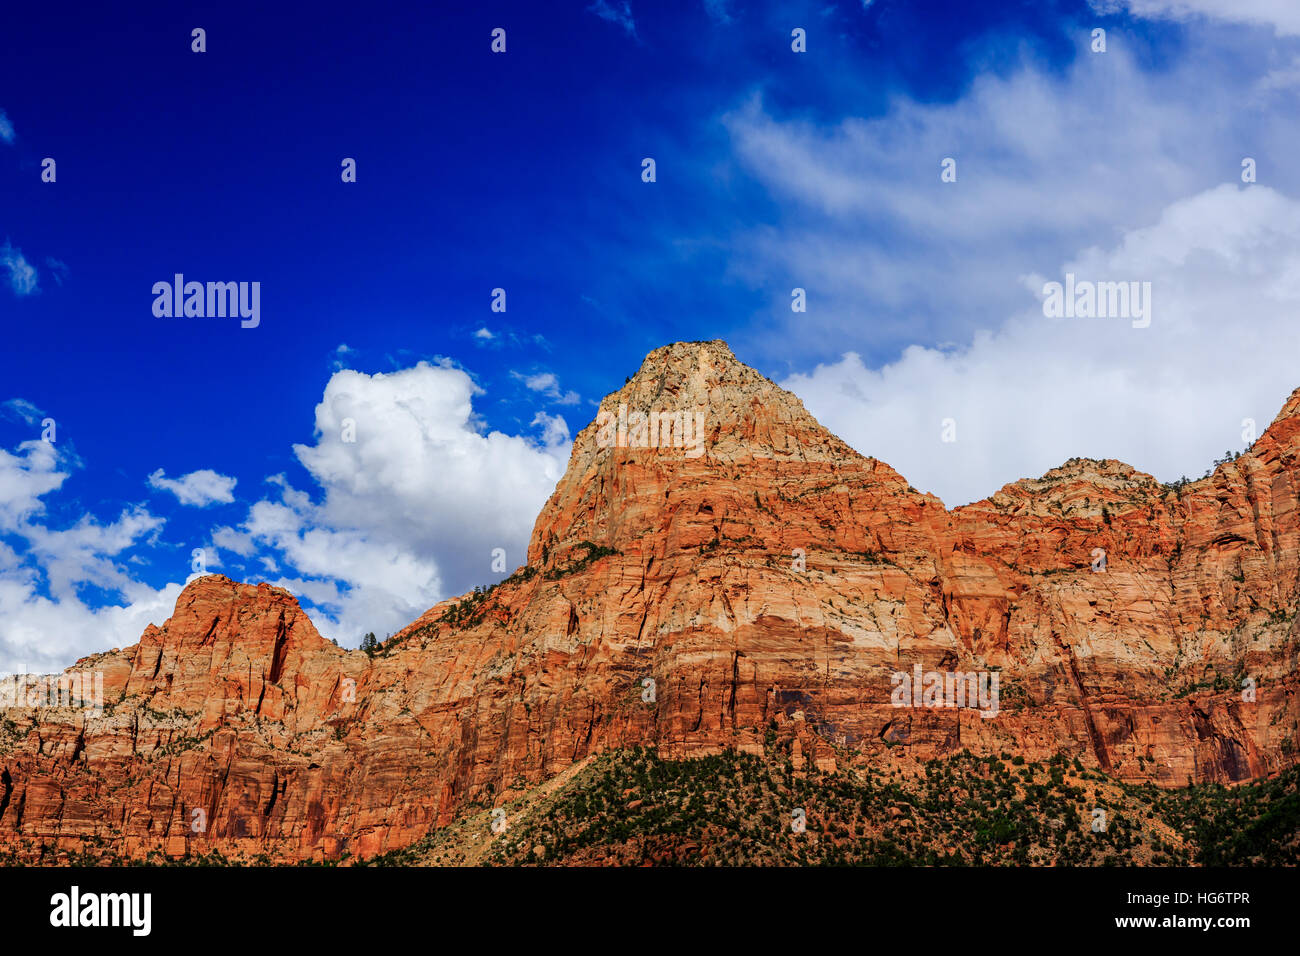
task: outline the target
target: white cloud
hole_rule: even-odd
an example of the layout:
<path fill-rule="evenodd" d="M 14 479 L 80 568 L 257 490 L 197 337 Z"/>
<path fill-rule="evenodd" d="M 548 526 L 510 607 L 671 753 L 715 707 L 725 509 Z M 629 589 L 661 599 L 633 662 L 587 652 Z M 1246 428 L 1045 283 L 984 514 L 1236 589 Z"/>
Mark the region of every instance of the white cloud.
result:
<path fill-rule="evenodd" d="M 540 428 L 542 433 L 540 440 L 544 447 L 557 449 L 569 444 L 570 438 L 567 424 L 563 418 L 557 415 L 551 416 L 539 411 L 531 421 L 532 425 Z M 556 477 L 556 481 L 564 471 L 562 466 Z M 541 511 L 541 502 L 536 510 Z"/>
<path fill-rule="evenodd" d="M 348 346 L 346 343 L 341 343 L 335 348 L 330 365 L 332 369 L 336 371 L 347 367 L 351 356 L 356 355 L 357 350 Z"/>
<path fill-rule="evenodd" d="M 147 540 L 162 527 L 164 521 L 138 506 L 124 510 L 115 521 L 105 525 L 84 514 L 71 528 L 56 530 L 39 525 L 28 526 L 21 531 L 30 548 L 29 552 L 44 573 L 50 593 L 57 598 L 74 599 L 80 586 L 88 584 L 109 591 L 126 593 L 134 587 L 134 582 L 113 560 L 129 548 Z"/>
<path fill-rule="evenodd" d="M 772 304 L 751 344 L 792 364 L 785 382 L 825 424 L 863 452 L 889 462 L 914 484 L 954 505 L 982 498 L 1012 480 L 1036 476 L 1074 456 L 1122 458 L 1164 480 L 1199 475 L 1214 458 L 1242 446 L 1242 419 L 1253 418 L 1262 431 L 1300 379 L 1288 360 L 1300 298 L 1300 253 L 1296 233 L 1300 177 L 1290 160 L 1300 148 L 1300 128 L 1277 119 L 1294 111 L 1295 46 L 1262 31 L 1216 29 L 1198 20 L 1159 66 L 1139 65 L 1122 30 L 1114 30 L 1106 55 L 1087 51 L 1088 30 L 1078 30 L 1079 54 L 1062 70 L 1043 70 L 1030 58 L 1008 72 L 978 74 L 958 99 L 930 104 L 897 98 L 879 115 L 816 124 L 802 114 L 786 119 L 755 97 L 723 117 L 741 167 L 766 187 L 774 201 L 769 226 L 733 236 L 732 275 L 771 292 Z M 1155 313 L 1148 330 L 1118 319 L 1049 322 L 1037 302 L 1044 280 L 1061 280 L 1066 270 L 1091 279 L 1152 281 Z M 1258 160 L 1259 184 L 1244 188 L 1240 180 L 1243 157 Z M 808 312 L 790 312 L 790 288 L 806 288 Z M 940 160 L 957 159 L 957 182 L 940 182 Z M 941 421 L 956 419 L 958 442 L 941 443 Z M 825 360 L 825 343 L 838 342 L 839 360 Z"/>
<path fill-rule="evenodd" d="M 250 507 L 241 526 L 215 529 L 207 550 L 207 570 L 220 567 L 219 548 L 299 595 L 321 632 L 353 646 L 364 632 L 393 633 L 439 600 L 502 576 L 492 568 L 494 548 L 505 548 L 508 572 L 523 562 L 533 522 L 566 466 L 571 437 L 564 419 L 538 411 L 532 422 L 536 438 L 485 430 L 472 408 L 479 391 L 467 373 L 449 364 L 422 364 L 395 373 L 370 375 L 343 369 L 330 378 L 316 413 L 316 442 L 293 448 L 317 486 L 311 494 L 293 487 L 282 474 L 266 479 L 272 491 Z M 137 580 L 126 570 L 159 547 L 163 520 L 140 505 L 123 509 L 117 519 L 104 523 L 85 515 L 67 528 L 47 527 L 46 499 L 62 491 L 79 463 L 72 451 L 33 439 L 0 453 L 0 670 L 52 671 L 90 653 L 136 642 L 147 623 L 160 624 L 171 615 L 182 581 L 154 588 Z M 231 500 L 235 480 L 207 469 L 169 480 L 160 468 L 149 481 L 191 506 Z M 41 413 L 30 402 L 9 400 L 0 409 L 24 422 Z M 178 562 L 178 577 L 189 576 L 187 551 Z"/>
<path fill-rule="evenodd" d="M 398 630 L 440 599 L 501 576 L 491 570 L 493 548 L 505 548 L 509 571 L 522 564 L 533 522 L 566 466 L 570 438 L 564 420 L 539 413 L 532 423 L 542 432 L 537 440 L 482 429 L 473 411 L 473 398 L 481 392 L 465 372 L 452 366 L 421 363 L 413 368 L 373 376 L 350 370 L 334 373 L 316 410 L 316 443 L 294 446 L 298 458 L 322 490 L 318 501 L 279 477 L 271 481 L 276 492 L 253 505 L 240 528 L 218 530 L 213 542 L 242 555 L 270 557 L 283 571 L 282 584 L 313 603 L 318 627 L 347 646 L 369 630 L 381 635 Z"/>
<path fill-rule="evenodd" d="M 61 487 L 68 476 L 67 470 L 61 470 L 59 454 L 53 444 L 36 440 L 20 443 L 14 455 L 0 448 L 0 530 L 11 530 L 44 511 L 43 496 Z M 23 407 L 31 404 L 22 402 Z"/>
<path fill-rule="evenodd" d="M 1046 319 L 1036 300 L 960 349 L 942 350 L 913 346 L 884 368 L 869 369 L 855 352 L 784 382 L 824 424 L 862 452 L 888 462 L 920 490 L 936 493 L 950 506 L 983 498 L 1015 479 L 1037 476 L 1072 457 L 1119 458 L 1168 482 L 1184 473 L 1196 478 L 1223 451 L 1243 448 L 1242 421 L 1251 418 L 1261 433 L 1300 381 L 1293 349 L 1296 315 L 1300 313 L 1300 203 L 1266 187 L 1223 185 L 1169 205 L 1152 224 L 1126 232 L 1115 244 L 1083 250 L 1046 278 L 1059 281 L 1067 271 L 1096 280 L 1135 280 L 1152 282 L 1153 313 L 1150 328 L 1135 329 L 1127 319 Z M 955 418 L 957 442 L 941 441 L 941 422 Z M 1025 281 L 1040 293 L 1042 276 Z"/>
<path fill-rule="evenodd" d="M 318 486 L 311 494 L 295 488 L 280 474 L 267 479 L 271 492 L 251 506 L 242 525 L 214 530 L 208 550 L 208 571 L 220 566 L 217 548 L 231 553 L 299 596 L 322 632 L 352 646 L 365 631 L 386 634 L 400 629 L 441 599 L 502 576 L 492 568 L 494 548 L 506 549 L 507 572 L 523 563 L 532 525 L 568 461 L 569 431 L 563 419 L 538 411 L 532 422 L 537 438 L 486 431 L 473 411 L 473 398 L 482 393 L 467 374 L 451 364 L 421 365 L 373 377 L 345 369 L 331 376 L 316 414 L 316 441 L 293 449 Z M 65 529 L 46 527 L 45 499 L 61 491 L 79 463 L 72 453 L 42 441 L 27 441 L 10 451 L 0 449 L 0 670 L 57 671 L 85 654 L 134 643 L 147 625 L 169 618 L 183 584 L 178 580 L 155 589 L 134 579 L 125 568 L 158 546 L 163 520 L 140 506 L 128 507 L 106 524 L 85 515 Z M 229 500 L 236 480 L 205 469 L 171 480 L 159 469 L 148 480 L 189 506 Z M 13 399 L 3 407 L 18 419 L 40 414 L 33 405 Z M 185 553 L 178 577 L 191 570 Z M 105 593 L 119 605 L 102 606 Z"/>
<path fill-rule="evenodd" d="M 9 283 L 14 294 L 21 297 L 33 294 L 38 291 L 38 275 L 36 270 L 25 258 L 20 250 L 14 248 L 7 242 L 0 249 L 0 266 L 9 269 Z"/>
<path fill-rule="evenodd" d="M 558 381 L 556 376 L 552 373 L 539 373 L 529 376 L 520 376 L 528 388 L 534 391 L 555 393 L 558 389 Z"/>
<path fill-rule="evenodd" d="M 0 110 L 0 139 L 9 144 L 13 144 L 15 137 L 15 133 L 13 125 L 4 110 Z"/>
<path fill-rule="evenodd" d="M 117 562 L 130 549 L 153 538 L 163 521 L 139 507 L 125 509 L 117 519 L 105 525 L 85 515 L 72 526 L 58 531 L 44 526 L 46 496 L 61 490 L 77 463 L 74 455 L 43 441 L 26 441 L 11 453 L 0 448 L 0 671 L 47 672 L 63 668 L 84 654 L 136 642 L 146 623 L 160 623 L 169 615 L 180 590 L 179 583 L 155 589 L 134 580 Z M 123 605 L 92 608 L 80 593 L 88 585 L 119 596 Z"/>
<path fill-rule="evenodd" d="M 0 403 L 0 409 L 8 417 L 23 421 L 28 425 L 34 425 L 44 417 L 40 409 L 29 401 L 19 398 L 15 398 Z"/>
<path fill-rule="evenodd" d="M 1261 182 L 1290 193 L 1300 189 L 1300 172 L 1289 159 L 1300 150 L 1300 128 L 1275 119 L 1294 105 L 1257 94 L 1257 85 L 1279 62 L 1272 37 L 1234 37 L 1217 47 L 1200 32 L 1188 38 L 1186 55 L 1155 70 L 1140 68 L 1124 43 L 1114 41 L 1104 56 L 1082 51 L 1063 71 L 1042 70 L 1031 60 L 1004 74 L 979 74 L 962 97 L 952 102 L 922 103 L 898 97 L 881 115 L 818 125 L 802 114 L 783 118 L 755 96 L 723 116 L 739 165 L 769 191 L 776 209 L 766 225 L 732 236 L 731 277 L 770 293 L 771 307 L 759 326 L 772 330 L 759 342 L 769 354 L 796 363 L 822 357 L 827 340 L 895 354 L 910 342 L 968 341 L 975 328 L 988 328 L 1018 307 L 1021 274 L 1050 271 L 1079 248 L 1112 241 L 1119 232 L 1153 221 L 1168 204 L 1223 182 L 1239 181 L 1244 156 L 1258 160 Z M 806 289 L 808 312 L 791 313 L 790 290 Z M 940 181 L 941 160 L 956 159 L 957 182 Z"/>
<path fill-rule="evenodd" d="M 124 594 L 126 605 L 92 608 L 77 598 L 54 600 L 39 594 L 31 579 L 14 572 L 0 556 L 0 673 L 46 673 L 57 672 L 89 654 L 136 643 L 147 624 L 158 625 L 170 617 L 182 589 L 181 583 L 170 584 L 156 590 L 138 584 Z"/>
<path fill-rule="evenodd" d="M 166 479 L 164 470 L 159 468 L 148 477 L 149 486 L 157 490 L 167 491 L 175 496 L 182 505 L 202 507 L 220 503 L 230 503 L 234 501 L 233 491 L 238 479 L 220 474 L 210 469 L 202 469 L 184 475 L 177 479 Z"/>
<path fill-rule="evenodd" d="M 1293 0 L 1092 0 L 1093 8 L 1104 15 L 1125 10 L 1137 17 L 1152 19 L 1192 20 L 1198 18 L 1208 18 L 1249 25 L 1271 27 L 1280 35 L 1300 35 L 1300 6 Z"/>
<path fill-rule="evenodd" d="M 575 405 L 580 403 L 581 399 L 580 395 L 572 390 L 562 391 L 557 376 L 552 372 L 543 372 L 527 375 L 516 372 L 511 372 L 513 377 L 523 382 L 528 389 L 544 396 L 561 405 Z"/>

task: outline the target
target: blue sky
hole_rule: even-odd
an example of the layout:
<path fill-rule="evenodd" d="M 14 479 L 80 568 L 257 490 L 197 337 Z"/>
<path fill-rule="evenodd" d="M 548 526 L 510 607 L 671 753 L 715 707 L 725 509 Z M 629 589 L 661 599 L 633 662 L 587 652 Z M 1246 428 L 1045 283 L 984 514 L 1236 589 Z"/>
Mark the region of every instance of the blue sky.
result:
<path fill-rule="evenodd" d="M 1300 20 L 1287 3 L 1156 0 L 997 3 L 597 3 L 483 4 L 462 12 L 426 4 L 314 5 L 309 12 L 277 12 L 262 4 L 136 4 L 129 13 L 55 4 L 9 10 L 0 55 L 0 666 L 56 667 L 97 648 L 124 644 L 167 617 L 199 547 L 209 570 L 284 584 L 302 597 L 322 631 L 346 645 L 397 629 L 434 601 L 493 579 L 491 549 L 517 567 L 534 517 L 567 461 L 568 441 L 650 350 L 671 340 L 725 337 L 740 358 L 794 390 L 829 427 L 955 506 L 1078 455 L 1123 458 L 1167 481 L 1242 443 L 1247 419 L 1262 429 L 1300 378 L 1290 357 L 1299 288 L 1295 109 L 1300 80 Z M 1158 310 L 1149 330 L 1120 321 L 1049 324 L 1039 307 L 1042 283 L 1070 271 L 1153 282 Z M 179 272 L 191 280 L 260 282 L 261 322 L 154 316 L 152 285 Z M 792 288 L 807 289 L 808 312 L 790 311 Z M 357 443 L 340 443 L 342 418 L 357 422 Z M 340 181 L 342 158 L 356 158 L 357 182 Z M 1257 161 L 1258 181 L 1241 182 L 1243 157 Z M 956 421 L 958 442 L 939 441 L 941 421 Z M 945 157 L 957 160 L 957 182 L 940 182 Z M 205 29 L 207 52 L 191 52 L 192 28 Z M 642 158 L 655 158 L 657 182 L 641 181 Z M 495 27 L 506 29 L 506 53 L 490 52 Z M 793 28 L 806 31 L 807 53 L 791 51 Z M 506 289 L 506 312 L 491 311 L 492 289 Z M 44 158 L 56 160 L 57 181 L 41 182 Z M 56 442 L 40 442 L 45 417 L 56 421 Z"/>

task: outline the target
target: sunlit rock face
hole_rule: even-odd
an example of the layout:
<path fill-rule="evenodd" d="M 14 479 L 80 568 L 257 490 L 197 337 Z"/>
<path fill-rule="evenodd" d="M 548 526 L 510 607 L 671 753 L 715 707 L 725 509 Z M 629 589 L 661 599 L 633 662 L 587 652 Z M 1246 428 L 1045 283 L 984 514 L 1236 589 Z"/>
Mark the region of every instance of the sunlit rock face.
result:
<path fill-rule="evenodd" d="M 0 851 L 36 859 L 44 847 L 132 858 L 206 853 L 299 860 L 365 856 L 407 845 L 470 805 L 502 801 L 604 748 L 652 744 L 664 757 L 779 746 L 822 768 L 939 757 L 966 749 L 1043 759 L 1061 752 L 1122 779 L 1166 786 L 1257 779 L 1297 762 L 1297 580 L 1300 549 L 1300 390 L 1248 452 L 1202 480 L 1171 489 L 1122 462 L 1077 460 L 954 511 L 824 430 L 795 397 L 743 364 L 718 341 L 658 348 L 577 437 L 567 471 L 536 522 L 525 566 L 493 590 L 436 605 L 372 656 L 324 641 L 287 591 L 208 575 L 189 584 L 163 628 L 150 627 L 135 646 L 85 659 L 73 669 L 103 674 L 104 711 L 18 702 L 0 729 Z M 985 689 L 977 702 L 943 693 L 957 674 Z"/>

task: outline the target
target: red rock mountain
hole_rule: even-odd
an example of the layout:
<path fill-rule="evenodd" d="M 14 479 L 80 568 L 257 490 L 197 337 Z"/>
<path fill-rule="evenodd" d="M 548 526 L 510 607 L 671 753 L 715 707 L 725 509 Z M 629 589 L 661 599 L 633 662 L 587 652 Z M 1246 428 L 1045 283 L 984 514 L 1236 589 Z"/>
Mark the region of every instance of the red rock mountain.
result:
<path fill-rule="evenodd" d="M 653 351 L 627 385 L 601 402 L 602 416 L 577 435 L 568 469 L 536 522 L 525 567 L 490 592 L 436 605 L 371 657 L 324 641 L 287 591 L 208 575 L 189 584 L 165 626 L 148 628 L 137 645 L 85 659 L 75 669 L 103 672 L 107 702 L 101 717 L 68 708 L 9 708 L 0 735 L 0 850 L 31 857 L 43 846 L 130 857 L 210 852 L 294 860 L 365 856 L 407 845 L 470 805 L 501 802 L 602 749 L 647 743 L 667 757 L 780 746 L 823 767 L 924 759 L 960 751 L 1017 753 L 1039 760 L 1061 751 L 1120 779 L 1168 785 L 1261 778 L 1297 762 L 1297 586 L 1300 577 L 1300 389 L 1250 450 L 1204 479 L 1173 489 L 1118 461 L 1074 460 L 1038 479 L 1015 482 L 983 501 L 950 511 L 881 462 L 858 454 L 818 424 L 795 397 L 736 360 L 724 342 L 680 343 Z M 992 718 L 969 708 L 893 707 L 893 673 L 921 670 L 998 673 L 1001 705 Z M 702 421 L 701 443 L 680 424 Z M 642 413 L 656 413 L 654 436 Z"/>

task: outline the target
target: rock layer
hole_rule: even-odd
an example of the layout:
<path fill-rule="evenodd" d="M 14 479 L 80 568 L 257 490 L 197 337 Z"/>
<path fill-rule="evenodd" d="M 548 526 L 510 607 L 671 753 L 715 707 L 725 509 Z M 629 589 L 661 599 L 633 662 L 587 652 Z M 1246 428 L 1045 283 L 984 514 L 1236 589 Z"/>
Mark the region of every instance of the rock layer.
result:
<path fill-rule="evenodd" d="M 737 361 L 723 342 L 680 343 L 656 350 L 575 441 L 568 470 L 538 518 L 524 567 L 495 588 L 433 607 L 371 657 L 324 641 L 287 591 L 208 575 L 190 583 L 163 628 L 148 627 L 137 646 L 85 659 L 74 669 L 104 674 L 106 706 L 99 716 L 63 707 L 10 707 L 0 735 L 0 850 L 35 858 L 43 847 L 129 857 L 209 853 L 294 860 L 365 856 L 406 845 L 470 806 L 497 803 L 606 748 L 649 743 L 665 756 L 777 748 L 822 767 L 931 758 L 967 750 L 1043 759 L 1061 751 L 1123 780 L 1169 786 L 1208 781 L 1230 783 L 1271 774 L 1297 761 L 1297 585 L 1300 580 L 1300 389 L 1250 450 L 1204 479 L 1173 489 L 1118 461 L 1074 460 L 1038 479 L 1015 482 L 982 502 L 950 510 L 877 460 L 861 456 L 819 425 L 795 397 Z M 998 675 L 997 712 L 896 705 L 895 674 L 926 672 Z M 681 425 L 702 422 L 702 443 Z"/>

